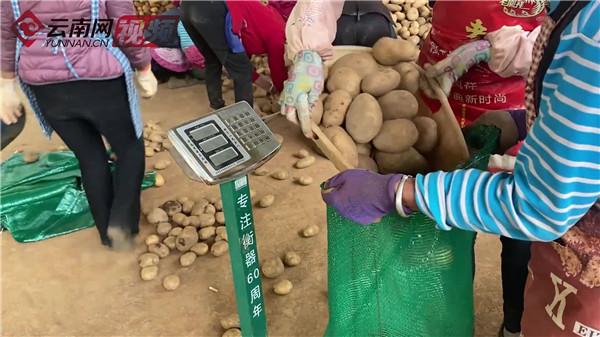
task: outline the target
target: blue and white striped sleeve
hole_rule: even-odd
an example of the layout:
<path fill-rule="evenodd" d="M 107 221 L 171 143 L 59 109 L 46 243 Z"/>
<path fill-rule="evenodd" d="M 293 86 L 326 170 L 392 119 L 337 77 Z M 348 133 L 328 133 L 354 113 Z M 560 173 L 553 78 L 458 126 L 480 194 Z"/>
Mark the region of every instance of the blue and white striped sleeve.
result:
<path fill-rule="evenodd" d="M 459 170 L 452 172 L 438 172 L 417 176 L 415 196 L 419 209 L 436 221 L 440 229 L 448 230 L 453 227 L 502 235 L 518 239 L 537 241 L 551 241 L 561 236 L 582 217 L 600 196 L 600 9 L 599 2 L 592 2 L 581 11 L 575 19 L 563 32 L 557 51 L 544 79 L 538 118 L 532 127 L 517 158 L 513 174 L 484 172 L 479 170 Z"/>

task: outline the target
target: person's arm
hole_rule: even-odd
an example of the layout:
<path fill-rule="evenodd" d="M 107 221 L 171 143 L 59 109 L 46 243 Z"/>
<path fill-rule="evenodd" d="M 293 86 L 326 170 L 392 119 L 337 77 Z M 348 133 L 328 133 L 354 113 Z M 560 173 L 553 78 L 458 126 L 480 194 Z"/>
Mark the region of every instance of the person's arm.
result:
<path fill-rule="evenodd" d="M 541 29 L 541 25 L 530 32 L 523 30 L 521 26 L 505 26 L 498 30 L 487 34 L 485 39 L 489 41 L 491 45 L 490 60 L 489 58 L 488 65 L 491 70 L 503 77 L 519 76 L 523 77 L 527 76 L 532 60 L 532 55 L 533 47 Z"/>
<path fill-rule="evenodd" d="M 299 51 L 310 50 L 317 52 L 323 59 L 328 59 L 333 55 L 332 42 L 334 41 L 337 29 L 337 21 L 342 13 L 344 1 L 340 0 L 313 0 L 309 1 L 297 1 L 288 19 L 286 26 L 286 37 L 288 45 L 287 55 L 289 59 L 294 60 Z"/>
<path fill-rule="evenodd" d="M 16 35 L 12 28 L 14 22 L 13 13 L 10 1 L 0 1 L 0 32 L 1 42 L 0 40 L 1 51 L 0 55 L 1 59 L 1 70 L 3 78 L 14 78 L 15 64 L 16 40 Z"/>
<path fill-rule="evenodd" d="M 287 69 L 285 63 L 285 34 L 283 30 L 279 31 L 273 32 L 274 36 L 266 41 L 267 47 L 268 62 L 269 66 L 271 79 L 275 88 L 279 94 L 282 92 L 285 80 L 287 79 Z"/>
<path fill-rule="evenodd" d="M 477 170 L 460 170 L 448 173 L 440 172 L 417 176 L 414 197 L 419 210 L 436 220 L 440 229 L 447 230 L 454 227 L 470 230 L 487 232 L 524 240 L 549 241 L 558 238 L 577 222 L 600 197 L 600 46 L 597 22 L 581 20 L 589 13 L 584 9 L 575 20 L 581 32 L 586 30 L 586 24 L 595 25 L 592 34 L 570 33 L 572 25 L 565 29 L 553 61 L 545 75 L 540 105 L 540 114 L 527 137 L 517 158 L 514 173 L 490 173 Z M 403 193 L 410 207 L 410 188 Z"/>
<path fill-rule="evenodd" d="M 150 70 L 150 63 L 151 57 L 149 48 L 133 47 L 119 47 L 124 52 L 128 59 L 135 69 L 145 71 Z M 134 10 L 133 2 L 129 1 L 115 0 L 107 0 L 106 3 L 107 16 L 114 20 L 118 20 L 119 17 L 126 15 L 136 15 L 135 8 Z"/>

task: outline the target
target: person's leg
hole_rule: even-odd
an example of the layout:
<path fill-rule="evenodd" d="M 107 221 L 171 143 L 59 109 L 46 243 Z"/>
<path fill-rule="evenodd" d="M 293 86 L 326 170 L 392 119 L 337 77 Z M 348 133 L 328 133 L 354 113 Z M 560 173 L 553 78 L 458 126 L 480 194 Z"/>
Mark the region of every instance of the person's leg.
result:
<path fill-rule="evenodd" d="M 68 104 L 70 93 L 72 86 L 65 86 L 59 84 L 32 87 L 39 105 L 45 118 L 50 125 L 74 153 L 78 160 L 81 171 L 83 187 L 86 193 L 91 212 L 103 244 L 111 245 L 107 235 L 107 230 L 113 196 L 112 178 L 108 164 L 108 156 L 100 134 L 96 128 L 86 120 L 82 119 L 77 108 Z"/>
<path fill-rule="evenodd" d="M 219 12 L 215 13 L 210 12 L 215 8 L 219 8 L 219 6 L 210 6 L 210 3 L 205 3 L 202 1 L 184 1 L 181 6 L 182 12 L 181 20 L 188 34 L 198 49 L 205 59 L 205 77 L 207 92 L 211 108 L 218 109 L 225 105 L 222 93 L 222 80 L 221 80 L 224 55 L 217 55 L 203 33 L 212 28 L 208 27 L 212 21 L 214 26 L 212 27 L 213 33 L 206 36 L 209 40 L 220 29 L 218 25 L 222 25 L 221 34 L 224 40 L 224 14 Z M 216 16 L 209 20 L 208 15 Z M 222 19 L 217 18 L 222 14 Z"/>
<path fill-rule="evenodd" d="M 517 240 L 505 237 L 500 238 L 502 244 L 501 263 L 502 279 L 503 297 L 504 329 L 511 333 L 517 333 L 521 331 L 520 324 L 523 312 L 524 300 L 524 291 L 528 273 L 528 265 L 530 257 L 530 242 L 526 241 Z"/>
<path fill-rule="evenodd" d="M 253 67 L 248 56 L 244 53 L 229 53 L 226 58 L 224 65 L 234 83 L 234 93 L 236 102 L 245 101 L 251 106 L 253 106 L 253 84 L 252 79 Z"/>
<path fill-rule="evenodd" d="M 356 31 L 357 23 L 357 17 L 353 15 L 348 15 L 344 14 L 337 20 L 337 27 L 336 36 L 333 45 L 357 45 L 357 29 Z"/>
<path fill-rule="evenodd" d="M 116 234 L 123 236 L 118 240 L 127 239 L 139 232 L 140 197 L 145 163 L 143 138 L 136 135 L 131 116 L 125 81 L 122 77 L 114 80 L 99 81 L 95 87 L 103 92 L 102 96 L 107 97 L 103 105 L 98 104 L 90 107 L 91 114 L 90 118 L 96 127 L 105 137 L 118 158 L 116 162 L 116 171 L 114 175 L 114 196 L 112 201 L 109 222 L 109 235 L 114 242 L 118 238 L 112 237 Z"/>

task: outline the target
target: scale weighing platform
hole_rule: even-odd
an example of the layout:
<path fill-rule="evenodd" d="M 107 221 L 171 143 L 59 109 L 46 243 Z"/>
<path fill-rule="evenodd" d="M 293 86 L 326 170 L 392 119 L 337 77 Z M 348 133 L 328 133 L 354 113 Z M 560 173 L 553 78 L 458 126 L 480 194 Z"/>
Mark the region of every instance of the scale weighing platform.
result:
<path fill-rule="evenodd" d="M 267 161 L 280 150 L 280 145 L 270 130 L 247 102 L 240 102 L 215 111 L 208 115 L 173 128 L 168 132 L 168 136 L 174 148 L 173 152 L 175 158 L 184 169 L 190 178 L 212 184 L 221 183 L 235 179 L 253 170 Z"/>
<path fill-rule="evenodd" d="M 190 178 L 210 184 L 220 184 L 220 188 L 227 233 L 229 251 L 242 337 L 267 337 L 266 319 L 257 245 L 249 184 L 247 174 L 267 161 L 275 155 L 281 146 L 265 123 L 246 102 L 240 102 L 215 111 L 208 115 L 175 127 L 168 132 L 169 139 L 173 145 L 171 152 L 176 161 Z"/>

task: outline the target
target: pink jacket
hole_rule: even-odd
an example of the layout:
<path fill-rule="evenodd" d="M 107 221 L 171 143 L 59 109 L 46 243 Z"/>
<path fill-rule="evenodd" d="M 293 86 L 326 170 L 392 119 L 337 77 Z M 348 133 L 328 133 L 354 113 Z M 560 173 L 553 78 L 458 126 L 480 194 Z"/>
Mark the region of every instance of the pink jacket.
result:
<path fill-rule="evenodd" d="M 62 53 L 53 54 L 53 48 L 45 45 L 48 29 L 30 46 L 21 48 L 18 69 L 18 75 L 23 82 L 30 84 L 46 84 L 76 80 L 75 76 L 68 69 Z M 69 59 L 80 79 L 107 79 L 119 77 L 124 73 L 120 64 L 110 51 L 101 46 L 97 47 L 69 46 L 64 48 Z M 19 1 L 21 15 L 29 10 L 45 25 L 57 24 L 50 19 L 67 19 L 68 28 L 63 28 L 67 33 L 67 39 L 72 20 L 91 17 L 91 1 L 81 0 L 60 1 L 52 0 L 31 0 L 29 1 Z M 1 72 L 13 73 L 15 69 L 16 36 L 13 30 L 14 18 L 10 0 L 1 0 L 1 20 L 0 24 L 1 40 Z M 100 0 L 99 19 L 109 18 L 114 20 L 112 30 L 114 34 L 117 20 L 121 15 L 136 15 L 132 1 L 114 0 Z M 150 54 L 148 48 L 121 48 L 134 68 L 142 68 L 150 63 Z"/>

